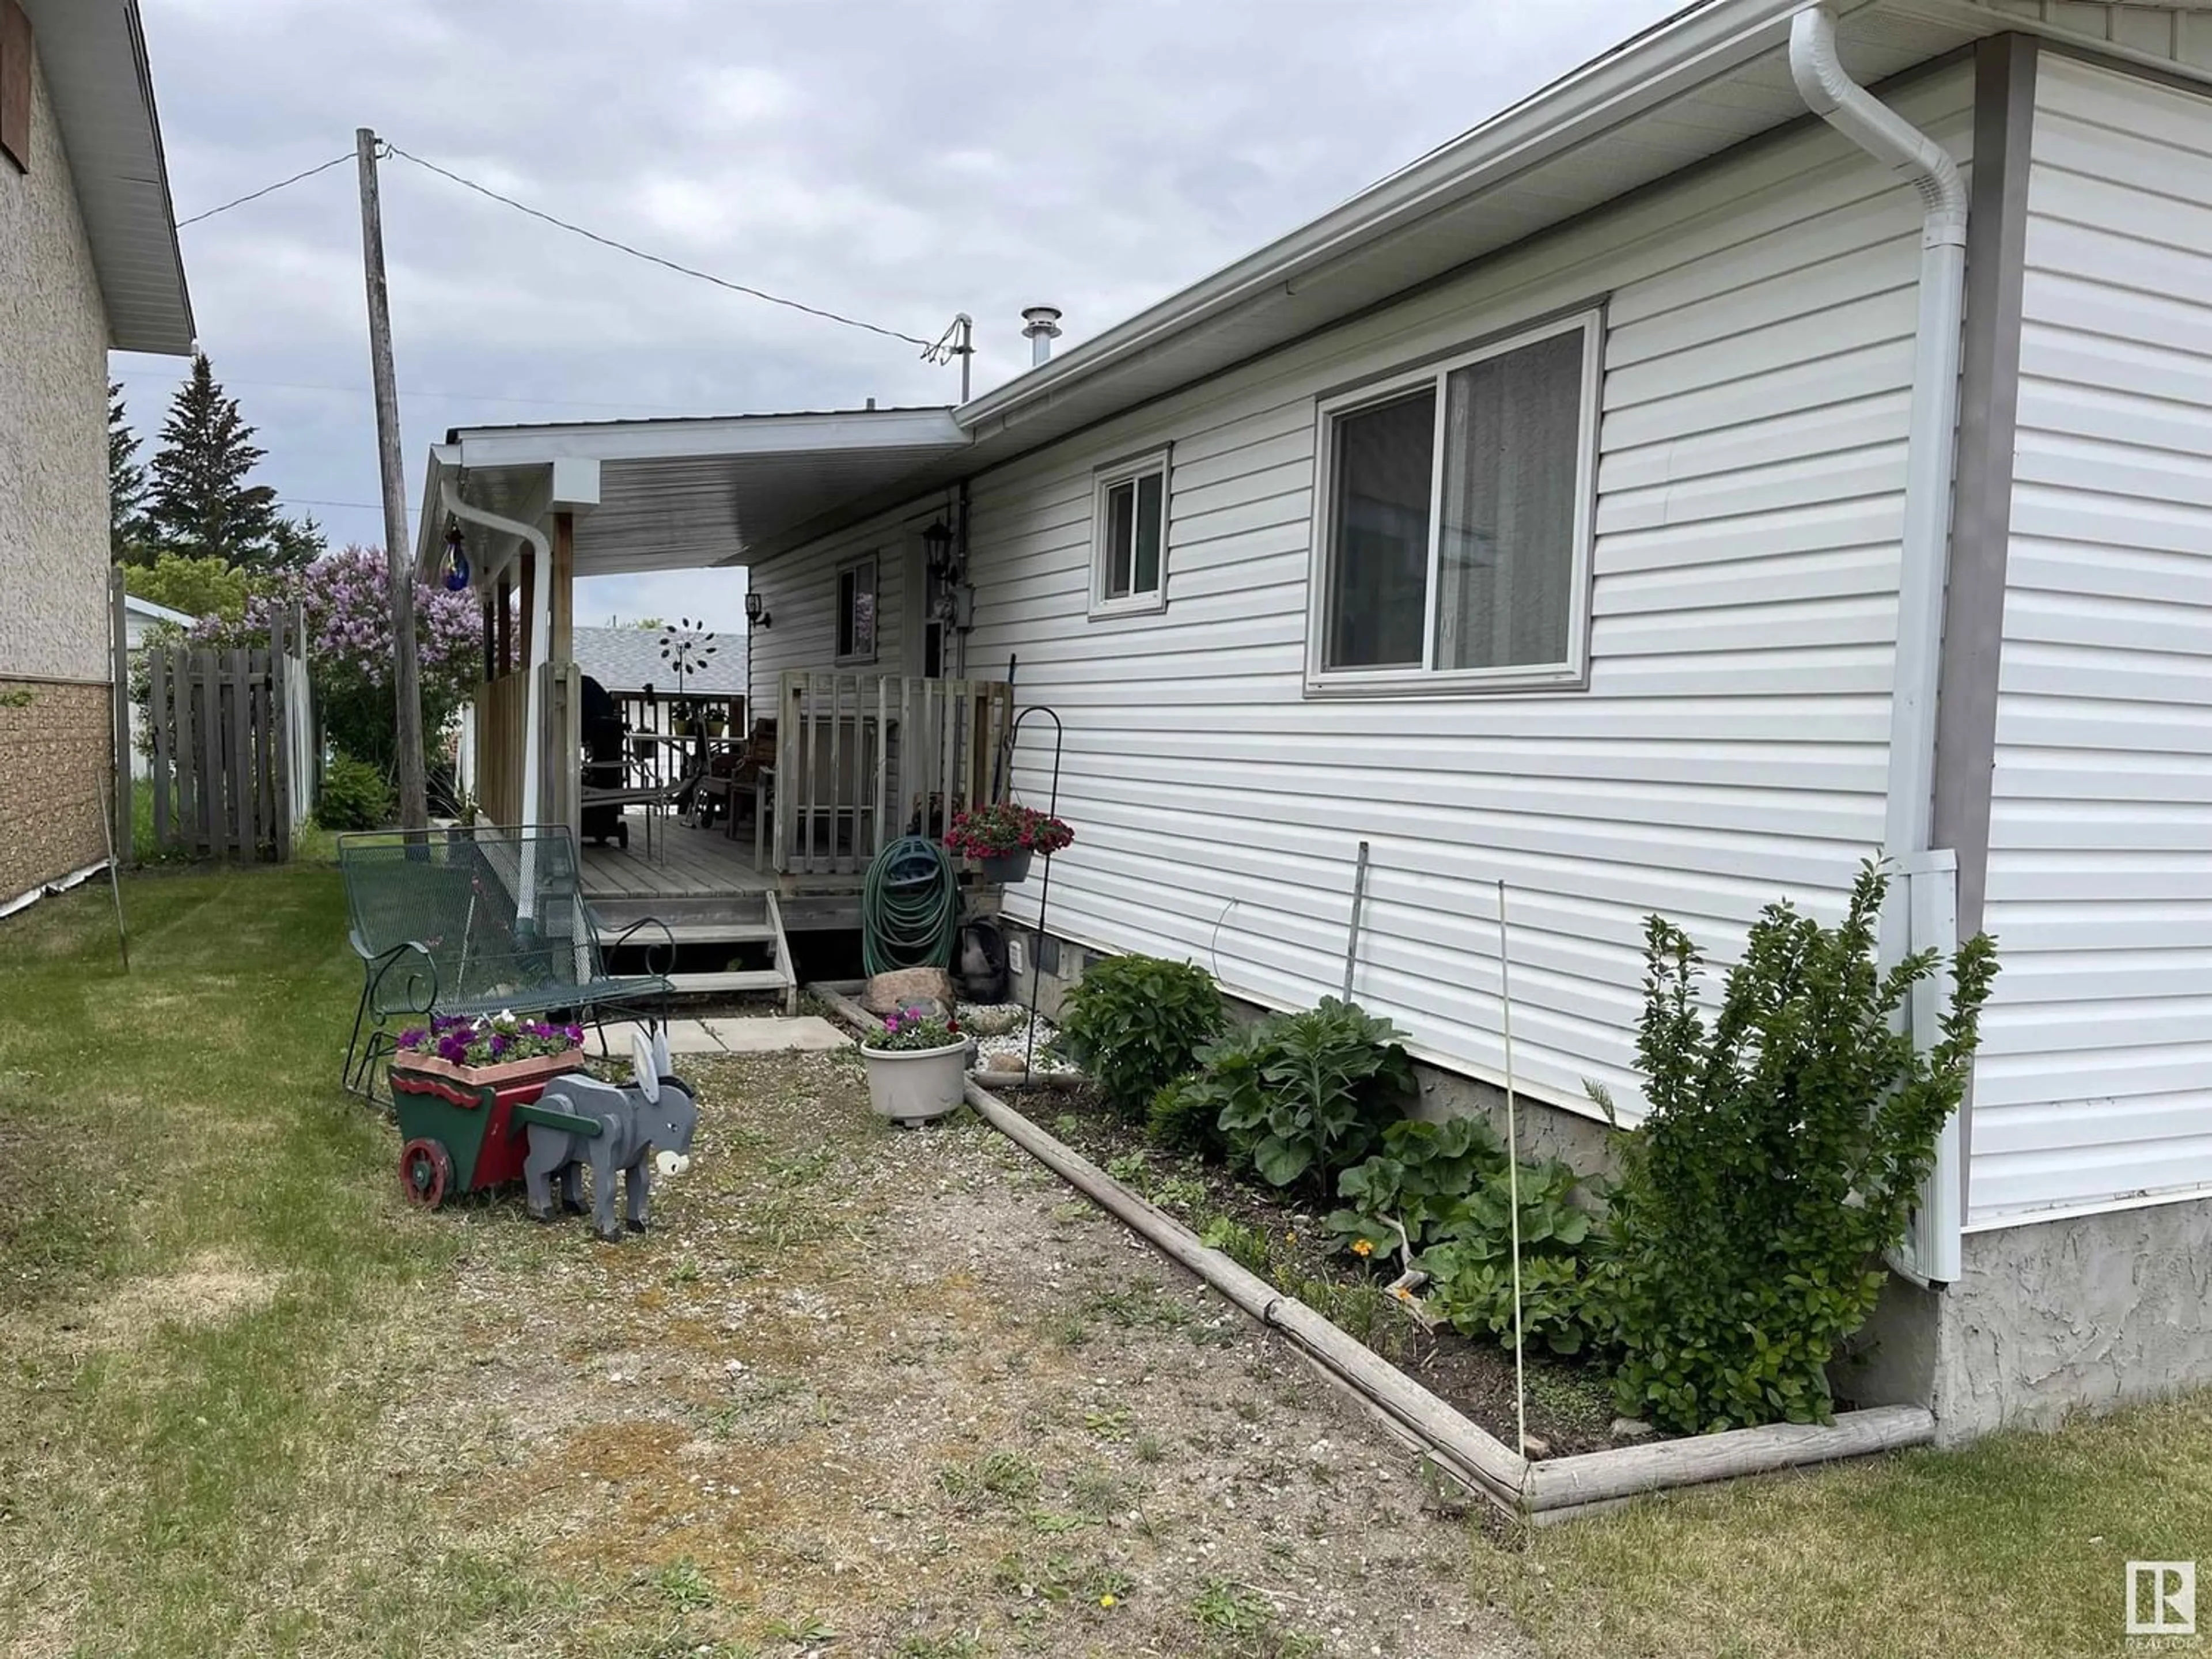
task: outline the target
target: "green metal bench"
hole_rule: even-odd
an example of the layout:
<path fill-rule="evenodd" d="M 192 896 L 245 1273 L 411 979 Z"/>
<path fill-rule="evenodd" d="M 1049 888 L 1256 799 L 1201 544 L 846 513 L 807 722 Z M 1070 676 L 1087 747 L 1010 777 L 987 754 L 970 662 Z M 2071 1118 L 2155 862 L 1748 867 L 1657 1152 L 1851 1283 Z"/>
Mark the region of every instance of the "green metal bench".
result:
<path fill-rule="evenodd" d="M 566 825 L 365 832 L 338 836 L 338 860 L 347 899 L 349 944 L 363 965 L 364 981 L 342 1074 L 346 1089 L 373 1098 L 374 1065 L 393 1050 L 390 1021 L 501 1012 L 543 1016 L 558 1012 L 599 1025 L 608 1013 L 657 1021 L 665 1018 L 675 941 L 666 924 L 647 918 L 604 941 L 582 894 L 577 846 Z M 607 953 L 641 944 L 667 954 L 662 972 L 617 977 L 605 969 Z"/>

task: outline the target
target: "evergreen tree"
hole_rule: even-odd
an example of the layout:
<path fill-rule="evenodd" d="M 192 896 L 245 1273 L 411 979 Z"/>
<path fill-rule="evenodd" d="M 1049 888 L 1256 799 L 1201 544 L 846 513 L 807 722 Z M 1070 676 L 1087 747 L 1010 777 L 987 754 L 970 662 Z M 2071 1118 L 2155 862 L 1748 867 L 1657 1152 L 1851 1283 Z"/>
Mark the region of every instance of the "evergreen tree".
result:
<path fill-rule="evenodd" d="M 251 441 L 257 429 L 243 422 L 236 400 L 225 396 L 205 354 L 194 357 L 191 377 L 173 402 L 153 463 L 148 520 L 162 546 L 186 557 L 216 557 L 237 568 L 265 568 L 276 561 L 280 524 L 275 489 L 246 481 L 266 452 Z"/>
<path fill-rule="evenodd" d="M 265 562 L 271 568 L 289 570 L 301 569 L 328 552 L 327 538 L 311 512 L 300 520 L 277 519 Z"/>
<path fill-rule="evenodd" d="M 137 459 L 141 442 L 128 423 L 121 383 L 109 383 L 108 451 L 111 502 L 111 556 L 114 562 L 128 565 L 150 564 L 155 554 L 145 520 L 148 485 L 146 470 Z"/>

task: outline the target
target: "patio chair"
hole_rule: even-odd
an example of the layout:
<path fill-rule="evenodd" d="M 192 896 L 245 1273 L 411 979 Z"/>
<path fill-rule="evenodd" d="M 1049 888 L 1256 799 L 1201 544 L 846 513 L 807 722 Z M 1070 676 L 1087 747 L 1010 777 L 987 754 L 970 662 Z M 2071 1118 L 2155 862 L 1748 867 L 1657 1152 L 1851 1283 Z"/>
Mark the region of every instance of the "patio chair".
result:
<path fill-rule="evenodd" d="M 675 940 L 666 924 L 649 917 L 604 941 L 581 892 L 577 849 L 567 825 L 362 832 L 337 837 L 338 860 L 347 901 L 349 944 L 362 964 L 364 980 L 341 1078 L 347 1090 L 374 1099 L 374 1066 L 396 1046 L 390 1022 L 511 1012 L 539 1016 L 562 1014 L 602 1027 L 607 1012 L 659 1024 L 666 1018 Z M 606 954 L 637 943 L 642 933 L 647 949 L 668 953 L 663 970 L 619 977 L 607 972 Z"/>

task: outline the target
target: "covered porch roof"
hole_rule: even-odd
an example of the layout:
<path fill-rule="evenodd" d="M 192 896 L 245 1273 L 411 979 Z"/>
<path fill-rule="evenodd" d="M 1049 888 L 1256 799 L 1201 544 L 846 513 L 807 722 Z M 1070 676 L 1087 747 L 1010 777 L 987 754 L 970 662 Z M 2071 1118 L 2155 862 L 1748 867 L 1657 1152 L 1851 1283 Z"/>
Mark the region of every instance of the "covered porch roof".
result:
<path fill-rule="evenodd" d="M 446 522 L 443 489 L 453 483 L 465 503 L 511 520 L 534 525 L 556 510 L 574 514 L 574 574 L 581 577 L 746 563 L 761 545 L 782 539 L 856 497 L 892 489 L 969 445 L 949 406 L 455 428 L 431 451 L 423 490 L 416 550 L 418 569 L 434 571 L 441 555 Z M 514 541 L 471 526 L 468 544 L 478 570 L 489 573 L 503 563 Z"/>

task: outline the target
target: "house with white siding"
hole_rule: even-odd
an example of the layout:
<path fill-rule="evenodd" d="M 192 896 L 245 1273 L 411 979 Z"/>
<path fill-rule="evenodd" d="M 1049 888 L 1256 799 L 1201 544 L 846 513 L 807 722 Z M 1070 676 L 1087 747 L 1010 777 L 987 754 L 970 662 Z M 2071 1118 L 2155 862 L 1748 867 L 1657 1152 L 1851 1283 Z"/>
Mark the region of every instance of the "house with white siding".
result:
<path fill-rule="evenodd" d="M 1510 948 L 1516 1085 L 1571 1145 L 1595 1080 L 1633 1113 L 1643 918 L 1664 912 L 1729 962 L 1760 908 L 1779 896 L 1831 915 L 1869 854 L 1897 865 L 1892 950 L 1994 933 L 2003 963 L 1968 1104 L 1948 1135 L 1858 1395 L 1930 1403 L 1953 1437 L 2212 1379 L 2204 1263 L 2212 1261 L 2212 9 L 2064 0 L 1705 0 L 1220 272 L 953 408 L 457 431 L 433 454 L 423 520 L 477 526 L 480 580 L 533 564 L 557 574 L 741 563 L 763 611 L 749 642 L 757 698 L 779 694 L 791 767 L 817 775 L 777 805 L 775 878 L 789 880 L 824 816 L 831 864 L 864 856 L 1003 735 L 978 686 L 1060 717 L 1059 811 L 1077 826 L 1040 929 L 1035 881 L 1005 892 L 1003 911 L 1064 978 L 1097 952 L 1188 957 L 1253 1006 L 1306 1006 L 1342 986 L 1359 849 L 1369 860 L 1352 971 L 1357 1000 L 1402 1026 L 1440 1094 L 1480 1107 L 1505 1080 L 1500 949 Z M 1030 721 L 1012 754 L 1011 787 L 1042 805 L 1054 752 Z M 861 769 L 823 780 L 816 717 Z"/>

